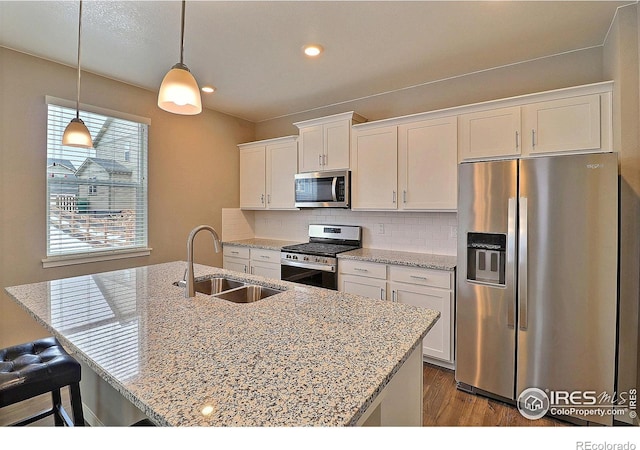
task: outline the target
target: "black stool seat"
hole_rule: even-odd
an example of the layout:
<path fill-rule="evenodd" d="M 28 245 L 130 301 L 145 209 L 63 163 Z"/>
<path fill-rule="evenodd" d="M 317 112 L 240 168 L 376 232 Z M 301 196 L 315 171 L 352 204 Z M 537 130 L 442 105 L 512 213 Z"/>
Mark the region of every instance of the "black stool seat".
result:
<path fill-rule="evenodd" d="M 54 415 L 55 425 L 84 425 L 79 385 L 81 378 L 81 366 L 74 358 L 69 355 L 54 336 L 19 345 L 0 350 L 0 408 L 46 393 L 51 393 L 53 406 L 51 410 L 45 411 L 15 423 L 12 425 L 26 425 L 49 415 Z M 60 389 L 65 386 L 69 387 L 74 420 L 69 418 L 61 403 Z"/>

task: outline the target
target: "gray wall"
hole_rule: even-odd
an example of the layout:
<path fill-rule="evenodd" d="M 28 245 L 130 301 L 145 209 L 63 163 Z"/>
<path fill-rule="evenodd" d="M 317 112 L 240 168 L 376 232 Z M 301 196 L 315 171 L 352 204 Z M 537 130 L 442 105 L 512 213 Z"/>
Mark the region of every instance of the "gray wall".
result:
<path fill-rule="evenodd" d="M 614 80 L 614 147 L 620 157 L 620 289 L 618 379 L 618 392 L 627 392 L 631 389 L 640 387 L 640 335 L 637 330 L 640 323 L 640 130 L 640 75 L 640 61 L 639 52 L 640 30 L 638 26 L 640 19 L 640 11 L 637 4 L 619 9 L 605 46 L 604 57 L 604 68 L 606 76 Z"/>
<path fill-rule="evenodd" d="M 299 121 L 353 110 L 371 121 L 457 106 L 508 97 L 578 85 L 604 81 L 602 69 L 602 48 L 589 49 L 536 60 L 420 85 L 410 88 L 381 94 L 319 109 L 256 123 L 256 139 L 263 139 L 296 134 L 298 130 L 292 123 Z"/>

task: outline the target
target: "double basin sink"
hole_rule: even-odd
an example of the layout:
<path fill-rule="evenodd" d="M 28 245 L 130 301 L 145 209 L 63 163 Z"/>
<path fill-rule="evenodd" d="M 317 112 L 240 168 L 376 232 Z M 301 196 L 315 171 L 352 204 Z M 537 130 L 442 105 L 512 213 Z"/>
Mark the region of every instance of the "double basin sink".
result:
<path fill-rule="evenodd" d="M 195 281 L 195 290 L 200 293 L 236 303 L 251 303 L 285 291 L 276 289 L 247 283 L 222 277 L 214 277 Z M 173 285 L 186 288 L 186 282 L 183 280 L 172 283 Z"/>

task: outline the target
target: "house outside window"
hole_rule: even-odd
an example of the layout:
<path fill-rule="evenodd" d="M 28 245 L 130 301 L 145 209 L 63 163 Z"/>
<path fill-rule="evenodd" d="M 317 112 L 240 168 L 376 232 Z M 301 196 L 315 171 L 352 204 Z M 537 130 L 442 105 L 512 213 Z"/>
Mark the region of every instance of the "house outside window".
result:
<path fill-rule="evenodd" d="M 62 146 L 62 135 L 66 126 L 75 115 L 75 105 L 63 100 L 47 97 L 48 112 L 47 135 L 47 254 L 43 262 L 44 267 L 71 264 L 97 260 L 149 254 L 147 222 L 147 153 L 149 119 L 87 106 L 81 108 L 80 116 L 92 135 L 94 148 L 88 149 Z"/>

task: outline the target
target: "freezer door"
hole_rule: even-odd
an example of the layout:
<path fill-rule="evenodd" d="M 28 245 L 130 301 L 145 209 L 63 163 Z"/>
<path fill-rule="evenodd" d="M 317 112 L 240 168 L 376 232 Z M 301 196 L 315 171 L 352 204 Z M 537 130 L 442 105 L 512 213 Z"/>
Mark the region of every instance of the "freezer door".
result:
<path fill-rule="evenodd" d="M 464 163 L 459 166 L 457 297 L 456 302 L 456 369 L 455 376 L 457 381 L 510 399 L 514 398 L 515 382 L 515 283 L 517 171 L 517 160 L 488 162 Z M 493 263 L 498 269 L 504 264 L 504 279 L 488 270 Z M 506 246 L 504 253 L 500 249 L 504 242 Z"/>
<path fill-rule="evenodd" d="M 555 391 L 594 391 L 613 395 L 614 383 L 617 292 L 618 173 L 617 153 L 536 158 L 520 161 L 520 243 L 517 380 L 517 395 L 530 386 Z M 611 425 L 612 418 L 593 415 L 582 419 Z"/>

